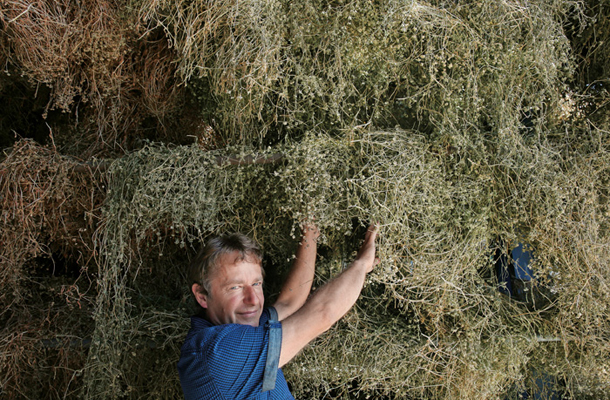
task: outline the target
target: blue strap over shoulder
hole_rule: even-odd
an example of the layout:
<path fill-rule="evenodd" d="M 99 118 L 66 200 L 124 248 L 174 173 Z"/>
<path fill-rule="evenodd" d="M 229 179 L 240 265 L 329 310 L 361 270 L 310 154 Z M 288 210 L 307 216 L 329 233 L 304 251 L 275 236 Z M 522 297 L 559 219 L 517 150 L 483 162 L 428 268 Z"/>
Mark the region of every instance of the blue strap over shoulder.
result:
<path fill-rule="evenodd" d="M 263 392 L 273 390 L 275 386 L 279 364 L 279 360 L 281 348 L 281 326 L 277 326 L 278 320 L 278 315 L 276 309 L 273 307 L 269 307 L 270 314 L 270 318 L 267 324 L 269 328 L 269 341 L 267 358 L 264 373 L 262 389 Z"/>

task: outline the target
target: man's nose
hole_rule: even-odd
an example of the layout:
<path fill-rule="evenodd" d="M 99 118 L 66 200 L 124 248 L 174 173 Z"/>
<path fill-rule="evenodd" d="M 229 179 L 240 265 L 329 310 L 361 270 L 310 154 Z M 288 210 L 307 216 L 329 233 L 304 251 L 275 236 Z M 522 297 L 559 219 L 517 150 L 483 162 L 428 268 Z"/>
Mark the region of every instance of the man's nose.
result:
<path fill-rule="evenodd" d="M 244 303 L 249 304 L 257 304 L 258 302 L 258 298 L 256 295 L 256 290 L 254 287 L 250 286 L 246 286 L 245 290 L 244 291 Z"/>

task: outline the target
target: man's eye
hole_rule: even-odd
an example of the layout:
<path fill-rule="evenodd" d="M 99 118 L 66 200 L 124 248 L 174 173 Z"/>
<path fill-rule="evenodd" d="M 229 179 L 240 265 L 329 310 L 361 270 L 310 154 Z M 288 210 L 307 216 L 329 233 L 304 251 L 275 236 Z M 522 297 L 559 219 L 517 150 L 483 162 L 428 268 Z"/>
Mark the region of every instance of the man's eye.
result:
<path fill-rule="evenodd" d="M 263 282 L 261 281 L 254 283 L 253 286 L 262 286 Z"/>
<path fill-rule="evenodd" d="M 232 286 L 234 287 L 231 287 L 228 289 L 232 291 L 240 289 L 240 286 Z"/>

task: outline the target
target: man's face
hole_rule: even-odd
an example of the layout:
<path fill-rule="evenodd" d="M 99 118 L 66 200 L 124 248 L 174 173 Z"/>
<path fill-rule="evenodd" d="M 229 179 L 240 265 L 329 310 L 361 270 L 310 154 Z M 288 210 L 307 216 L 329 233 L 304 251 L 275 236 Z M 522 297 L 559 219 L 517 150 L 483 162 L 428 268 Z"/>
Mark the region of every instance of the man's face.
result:
<path fill-rule="evenodd" d="M 264 303 L 262 270 L 260 264 L 248 258 L 241 260 L 238 251 L 222 255 L 210 277 L 210 292 L 206 295 L 202 295 L 203 304 L 200 300 L 200 303 L 206 310 L 207 319 L 215 325 L 234 323 L 254 326 L 258 326 Z"/>

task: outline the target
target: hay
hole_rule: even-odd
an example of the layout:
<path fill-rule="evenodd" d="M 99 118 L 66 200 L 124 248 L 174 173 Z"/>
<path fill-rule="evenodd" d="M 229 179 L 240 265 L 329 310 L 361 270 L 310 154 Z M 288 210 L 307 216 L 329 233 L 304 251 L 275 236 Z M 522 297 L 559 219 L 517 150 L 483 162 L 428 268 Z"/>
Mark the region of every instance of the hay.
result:
<path fill-rule="evenodd" d="M 172 122 L 170 115 L 177 112 L 180 105 L 184 100 L 182 90 L 174 82 L 173 56 L 164 37 L 156 32 L 141 32 L 136 20 L 122 2 L 100 0 L 90 1 L 85 8 L 78 2 L 67 0 L 56 2 L 20 0 L 3 2 L 0 9 L 4 45 L 1 52 L 6 72 L 17 77 L 24 76 L 28 79 L 34 98 L 45 95 L 44 87 L 49 88 L 48 101 L 38 118 L 47 119 L 67 118 L 55 132 L 56 145 L 65 153 L 88 157 L 121 153 L 137 146 L 138 141 L 153 124 L 159 138 L 164 135 L 178 142 L 185 139 L 163 130 Z"/>
<path fill-rule="evenodd" d="M 402 398 L 469 398 L 486 393 L 486 397 L 502 396 L 512 385 L 531 385 L 536 371 L 545 370 L 564 382 L 567 393 L 604 398 L 607 388 L 607 316 L 608 295 L 606 266 L 608 262 L 607 196 L 603 187 L 607 170 L 607 149 L 600 148 L 592 154 L 570 158 L 570 163 L 562 163 L 560 154 L 540 146 L 526 163 L 521 157 L 510 181 L 507 173 L 493 175 L 500 161 L 492 156 L 477 172 L 454 175 L 456 165 L 447 159 L 439 165 L 434 156 L 428 168 L 412 169 L 417 158 L 403 149 L 393 154 L 405 154 L 404 162 L 395 162 L 385 151 L 372 165 L 365 192 L 377 197 L 386 193 L 388 201 L 370 209 L 371 214 L 386 222 L 379 251 L 385 261 L 373 272 L 372 280 L 381 286 L 371 287 L 365 304 L 382 304 L 365 310 L 355 324 L 313 345 L 298 363 L 288 366 L 287 375 L 300 383 L 318 375 L 321 392 L 338 387 L 348 392 L 351 382 Z M 541 281 L 553 287 L 557 294 L 551 305 L 530 311 L 523 305 L 509 303 L 498 293 L 494 294 L 481 275 L 481 270 L 492 268 L 489 247 L 497 236 L 532 244 L 539 256 L 535 267 Z M 418 173 L 425 177 L 426 186 L 399 186 Z M 410 333 L 389 333 L 376 343 L 379 333 L 390 327 Z M 582 356 L 593 363 L 588 371 L 581 371 Z M 370 365 L 384 365 L 383 372 L 378 368 L 369 371 Z M 311 391 L 312 386 L 301 384 L 303 392 Z M 472 196 L 473 203 L 464 205 L 464 200 Z M 351 334 L 356 337 L 355 341 L 343 340 Z M 537 341 L 552 337 L 556 342 Z M 510 194 L 500 201 L 498 194 Z M 422 206 L 428 213 L 417 213 Z M 401 193 L 402 197 L 392 197 L 392 193 Z M 586 329 L 587 321 L 596 320 Z M 585 308 L 588 316 L 579 315 Z M 513 202 L 514 208 L 504 205 Z M 369 155 L 382 153 L 367 151 Z"/>
<path fill-rule="evenodd" d="M 445 136 L 451 141 L 476 142 L 487 126 L 495 131 L 519 129 L 526 117 L 536 123 L 553 114 L 561 95 L 561 88 L 572 72 L 569 44 L 559 22 L 570 16 L 577 18 L 580 8 L 577 2 L 529 2 L 526 8 L 515 2 L 470 2 L 455 5 L 442 2 L 391 1 L 376 3 L 364 1 L 339 2 L 225 1 L 176 3 L 167 1 L 146 1 L 141 3 L 140 13 L 151 26 L 164 28 L 179 56 L 178 72 L 199 98 L 206 99 L 204 112 L 212 114 L 224 139 L 231 144 L 275 143 L 287 137 L 299 139 L 311 128 L 337 134 L 355 126 L 371 124 L 381 129 L 404 128 Z"/>
<path fill-rule="evenodd" d="M 330 393 L 340 396 L 352 391 L 392 395 L 397 398 L 470 398 L 477 392 L 497 397 L 515 387 L 523 387 L 539 369 L 532 359 L 536 353 L 552 359 L 553 369 L 543 369 L 566 384 L 560 389 L 576 395 L 586 390 L 597 396 L 603 393 L 608 352 L 607 279 L 608 230 L 607 200 L 603 184 L 608 168 L 607 150 L 599 146 L 593 153 L 576 157 L 559 149 L 527 146 L 513 151 L 515 137 L 506 137 L 499 148 L 511 149 L 510 153 L 489 154 L 474 167 L 475 154 L 464 151 L 448 154 L 421 136 L 401 130 L 364 132 L 358 140 L 338 140 L 319 134 L 299 143 L 268 149 L 264 154 L 282 153 L 284 157 L 277 164 L 217 164 L 219 152 L 203 152 L 196 146 L 171 148 L 151 146 L 113 163 L 100 250 L 103 259 L 96 315 L 96 329 L 87 378 L 90 397 L 128 395 L 130 353 L 142 356 L 132 343 L 152 338 L 143 319 L 150 311 L 131 300 L 131 292 L 147 297 L 139 282 L 144 267 L 154 276 L 165 264 L 151 263 L 151 250 L 160 253 L 192 248 L 190 244 L 219 231 L 241 229 L 259 239 L 271 257 L 272 276 L 281 276 L 289 262 L 295 228 L 302 219 L 313 215 L 325 234 L 318 284 L 330 278 L 350 259 L 357 244 L 344 235 L 352 233 L 344 221 L 383 221 L 379 249 L 383 262 L 372 274 L 358 310 L 314 344 L 285 369 L 298 396 L 311 397 Z M 526 242 L 536 249 L 539 280 L 557 293 L 545 307 L 529 308 L 497 292 L 497 281 L 485 277 L 485 271 L 493 269 L 493 246 L 499 236 L 513 243 Z M 186 295 L 174 287 L 173 301 L 156 306 L 170 335 L 162 347 L 176 360 L 184 324 Z M 589 351 L 598 355 L 586 373 L 574 373 Z M 133 338 L 117 343 L 116 337 Z"/>
<path fill-rule="evenodd" d="M 58 108 L 68 111 L 75 101 L 77 96 L 82 96 L 84 101 L 100 101 L 104 91 L 120 85 L 120 77 L 116 73 L 117 66 L 120 64 L 126 50 L 126 45 L 119 19 L 110 3 L 102 1 L 93 2 L 85 10 L 69 1 L 65 1 L 55 4 L 37 1 L 10 1 L 3 4 L 3 20 L 12 44 L 12 51 L 10 55 L 23 69 L 23 73 L 28 75 L 34 82 L 46 84 L 53 88 L 49 109 Z"/>
<path fill-rule="evenodd" d="M 0 285 L 2 289 L 0 296 L 1 355 L 0 370 L 2 393 L 9 398 L 58 398 L 76 392 L 81 384 L 80 376 L 86 360 L 86 350 L 77 343 L 92 333 L 93 326 L 90 314 L 96 295 L 91 275 L 95 273 L 92 233 L 98 220 L 102 192 L 99 179 L 90 169 L 83 173 L 74 173 L 76 162 L 60 155 L 52 149 L 42 147 L 30 141 L 20 141 L 7 154 L 0 164 L 0 198 L 2 202 L 2 217 L 0 221 Z"/>
<path fill-rule="evenodd" d="M 610 5 L 607 1 L 597 2 L 588 0 L 585 15 L 589 20 L 584 29 L 578 29 L 578 22 L 568 29 L 571 39 L 575 57 L 580 71 L 575 78 L 578 89 L 573 99 L 579 103 L 579 108 L 583 110 L 594 124 L 606 130 L 610 127 L 610 120 L 608 116 L 608 108 L 610 104 L 608 90 L 610 71 L 607 60 L 610 55 L 610 48 L 607 44 L 610 39 Z"/>
<path fill-rule="evenodd" d="M 284 368 L 296 398 L 517 398 L 525 392 L 536 393 L 538 377 L 556 380 L 555 389 L 569 397 L 608 398 L 610 325 L 608 273 L 610 239 L 608 125 L 604 84 L 592 97 L 577 79 L 601 66 L 599 59 L 588 65 L 573 64 L 578 33 L 605 32 L 605 24 L 587 18 L 607 9 L 576 1 L 481 2 L 410 1 L 251 1 L 138 1 L 121 15 L 117 4 L 97 1 L 89 11 L 78 11 L 72 2 L 51 3 L 7 1 L 2 6 L 3 41 L 13 43 L 2 56 L 32 81 L 53 85 L 50 106 L 74 110 L 75 93 L 97 104 L 90 115 L 101 130 L 89 154 L 101 154 L 118 145 L 136 149 L 113 161 L 100 182 L 100 175 L 76 173 L 75 163 L 52 148 L 19 141 L 1 164 L 3 214 L 0 282 L 11 290 L 2 291 L 1 384 L 9 398 L 175 398 L 181 395 L 175 367 L 190 315 L 183 269 L 201 241 L 217 233 L 235 230 L 251 235 L 264 246 L 268 302 L 272 300 L 294 253 L 299 223 L 314 217 L 322 232 L 315 286 L 325 283 L 352 259 L 363 229 L 371 221 L 380 221 L 379 255 L 383 261 L 371 275 L 355 309 Z M 156 139 L 196 136 L 193 146 L 147 143 L 132 134 L 148 115 L 157 121 L 181 115 L 174 73 L 199 101 L 196 131 L 160 132 Z M 524 297 L 507 297 L 495 274 L 496 262 L 521 242 L 533 250 L 536 281 L 524 286 Z M 72 265 L 69 274 L 41 273 L 61 252 Z M 80 45 L 91 28 L 101 38 L 88 53 Z M 96 272 L 93 288 L 86 267 Z M 71 25 L 77 33 L 65 36 Z"/>

